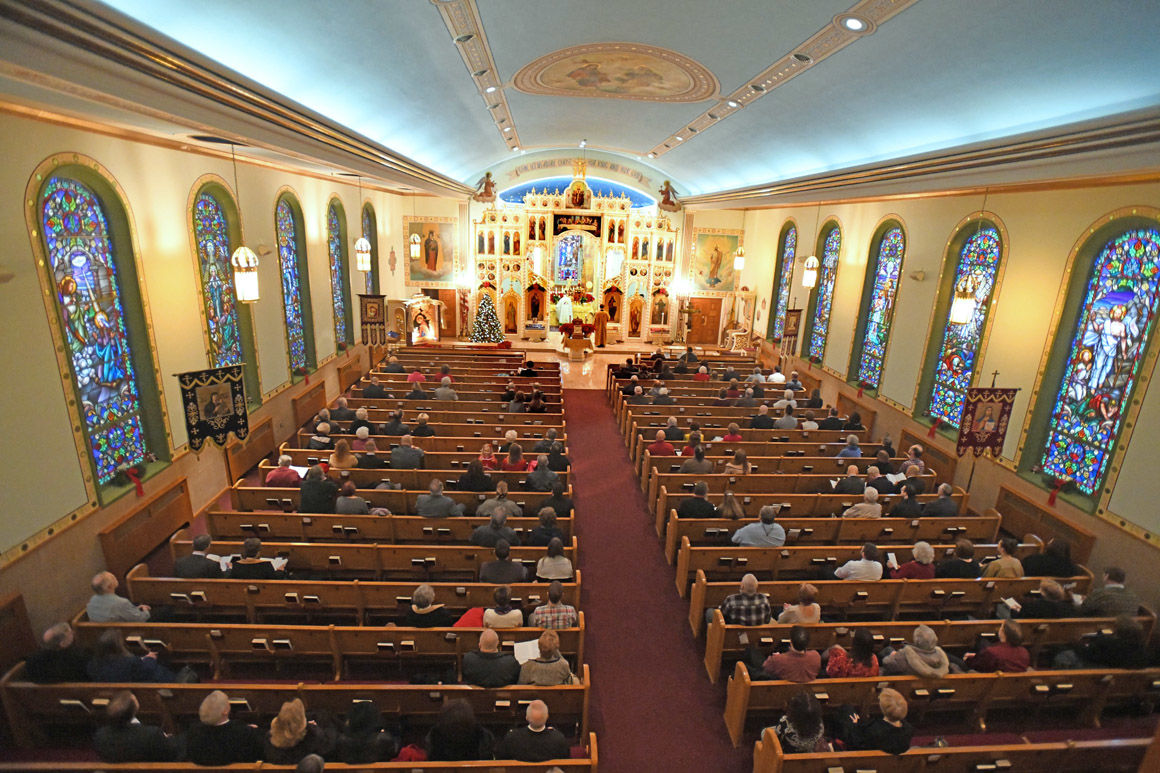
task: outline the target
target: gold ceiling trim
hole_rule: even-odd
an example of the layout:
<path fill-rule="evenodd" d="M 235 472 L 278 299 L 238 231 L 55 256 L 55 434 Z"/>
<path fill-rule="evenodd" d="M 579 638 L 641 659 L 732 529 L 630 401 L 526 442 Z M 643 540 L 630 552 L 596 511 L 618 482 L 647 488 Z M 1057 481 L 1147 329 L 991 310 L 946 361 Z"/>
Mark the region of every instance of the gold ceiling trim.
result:
<path fill-rule="evenodd" d="M 719 102 L 671 134 L 648 151 L 649 157 L 659 157 L 680 146 L 793 79 L 825 59 L 873 32 L 880 26 L 915 3 L 919 0 L 860 0 L 847 11 L 834 17 L 830 23 L 729 94 L 721 97 Z M 848 17 L 856 17 L 866 23 L 865 29 L 857 31 L 850 30 L 841 22 Z"/>
<path fill-rule="evenodd" d="M 438 10 L 496 127 L 497 131 L 507 147 L 511 150 L 523 147 L 498 72 L 475 0 L 431 0 Z M 494 88 L 493 93 L 487 93 L 487 88 Z"/>
<path fill-rule="evenodd" d="M 35 36 L 44 35 L 189 94 L 270 124 L 301 137 L 399 174 L 460 194 L 471 193 L 468 186 L 394 153 L 383 147 L 311 112 L 296 103 L 281 99 L 235 74 L 226 75 L 155 42 L 113 20 L 80 8 L 64 0 L 27 0 L 20 4 L 0 3 L 0 17 L 27 29 Z"/>
<path fill-rule="evenodd" d="M 524 93 L 551 96 L 622 99 L 668 103 L 690 103 L 712 98 L 719 93 L 719 81 L 709 69 L 695 60 L 670 49 L 632 42 L 601 42 L 573 46 L 557 50 L 536 59 L 522 67 L 513 77 L 513 86 Z"/>

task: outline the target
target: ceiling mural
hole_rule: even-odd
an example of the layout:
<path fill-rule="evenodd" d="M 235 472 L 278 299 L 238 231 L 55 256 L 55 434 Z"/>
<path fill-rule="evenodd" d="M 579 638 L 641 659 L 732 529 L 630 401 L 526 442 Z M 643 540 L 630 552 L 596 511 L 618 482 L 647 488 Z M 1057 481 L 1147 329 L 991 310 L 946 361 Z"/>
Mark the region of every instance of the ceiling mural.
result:
<path fill-rule="evenodd" d="M 552 96 L 591 97 L 679 103 L 699 101 L 714 97 L 719 87 L 716 77 L 703 65 L 675 51 L 636 43 L 612 42 L 573 46 L 542 56 L 520 69 L 514 76 L 513 86 L 524 93 Z"/>

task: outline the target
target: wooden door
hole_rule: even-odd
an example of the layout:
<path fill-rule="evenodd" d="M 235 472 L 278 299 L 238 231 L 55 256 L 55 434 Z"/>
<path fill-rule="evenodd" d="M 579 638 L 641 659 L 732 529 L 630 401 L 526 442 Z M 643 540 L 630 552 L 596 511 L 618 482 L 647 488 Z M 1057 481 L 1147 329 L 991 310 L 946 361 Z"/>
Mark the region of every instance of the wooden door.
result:
<path fill-rule="evenodd" d="M 691 328 L 688 333 L 687 340 L 688 344 L 717 345 L 721 320 L 722 297 L 712 298 L 692 298 L 688 300 L 693 312 L 691 319 Z"/>
<path fill-rule="evenodd" d="M 440 321 L 440 339 L 457 337 L 458 298 L 457 291 L 452 289 L 438 289 L 438 299 L 445 304 Z"/>

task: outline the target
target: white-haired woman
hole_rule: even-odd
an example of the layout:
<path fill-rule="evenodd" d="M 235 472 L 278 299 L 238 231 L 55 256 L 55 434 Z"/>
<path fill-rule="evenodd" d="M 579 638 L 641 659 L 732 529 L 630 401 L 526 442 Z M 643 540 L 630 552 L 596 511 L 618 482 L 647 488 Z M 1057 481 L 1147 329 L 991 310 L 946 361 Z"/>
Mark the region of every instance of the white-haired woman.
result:
<path fill-rule="evenodd" d="M 924 541 L 919 541 L 913 546 L 912 553 L 913 559 L 900 566 L 888 566 L 888 576 L 893 579 L 934 579 L 935 575 L 934 558 L 934 551 L 931 545 Z"/>

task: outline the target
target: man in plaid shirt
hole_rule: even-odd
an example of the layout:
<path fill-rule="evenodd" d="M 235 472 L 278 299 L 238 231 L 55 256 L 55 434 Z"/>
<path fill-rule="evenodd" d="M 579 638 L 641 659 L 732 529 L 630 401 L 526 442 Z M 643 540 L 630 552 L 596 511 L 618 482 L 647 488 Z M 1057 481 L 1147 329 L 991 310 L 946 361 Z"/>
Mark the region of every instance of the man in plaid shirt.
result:
<path fill-rule="evenodd" d="M 552 629 L 562 629 L 573 628 L 578 625 L 578 615 L 576 610 L 573 606 L 561 603 L 563 588 L 561 581 L 554 581 L 549 585 L 548 596 L 549 600 L 548 604 L 537 607 L 529 617 L 529 627 Z"/>
<path fill-rule="evenodd" d="M 719 607 L 727 624 L 752 626 L 766 624 L 771 621 L 772 613 L 768 598 L 763 594 L 758 593 L 758 580 L 753 574 L 745 574 L 741 580 L 739 593 L 728 596 Z"/>

